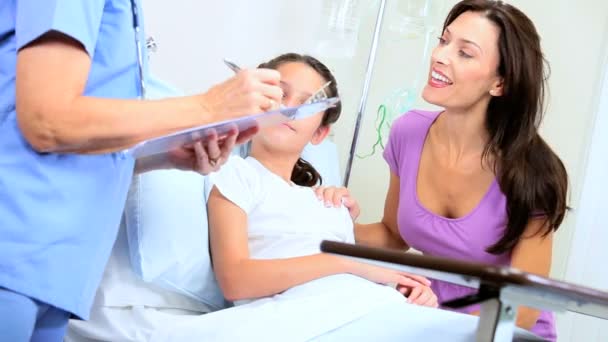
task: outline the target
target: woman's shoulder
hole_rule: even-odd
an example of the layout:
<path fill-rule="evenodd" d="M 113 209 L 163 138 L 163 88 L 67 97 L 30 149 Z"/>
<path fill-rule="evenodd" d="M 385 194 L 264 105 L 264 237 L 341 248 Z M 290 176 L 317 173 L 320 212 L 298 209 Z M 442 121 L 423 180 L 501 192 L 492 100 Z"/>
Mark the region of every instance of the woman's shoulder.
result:
<path fill-rule="evenodd" d="M 428 128 L 435 120 L 442 111 L 432 111 L 415 109 L 407 112 L 398 117 L 393 123 L 393 126 L 397 129 L 410 130 L 415 129 L 419 129 L 424 127 Z"/>
<path fill-rule="evenodd" d="M 420 152 L 420 147 L 424 142 L 429 129 L 439 114 L 439 111 L 410 110 L 399 117 L 392 123 L 388 139 L 387 146 L 384 153 L 384 157 L 395 174 L 400 174 L 400 165 L 405 165 L 405 160 Z"/>
<path fill-rule="evenodd" d="M 421 140 L 423 141 L 426 136 L 429 129 L 441 111 L 410 110 L 399 117 L 392 123 L 390 133 L 392 139 L 396 139 L 399 141 Z"/>

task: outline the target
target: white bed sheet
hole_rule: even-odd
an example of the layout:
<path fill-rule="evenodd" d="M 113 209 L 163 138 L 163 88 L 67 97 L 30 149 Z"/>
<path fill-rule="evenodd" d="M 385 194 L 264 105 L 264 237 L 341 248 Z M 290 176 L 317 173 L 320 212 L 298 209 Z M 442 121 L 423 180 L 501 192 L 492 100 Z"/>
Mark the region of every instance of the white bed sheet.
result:
<path fill-rule="evenodd" d="M 402 296 L 392 288 L 375 284 L 351 275 L 338 275 L 320 279 L 291 289 L 279 295 L 254 301 L 247 304 L 202 315 L 196 311 L 159 309 L 141 306 L 123 307 L 105 307 L 94 311 L 92 318 L 96 324 L 79 321 L 72 321 L 65 342 L 122 341 L 126 342 L 145 341 L 159 342 L 172 341 L 373 341 L 422 341 L 426 342 L 445 341 L 457 342 L 474 341 L 478 317 L 443 310 L 407 304 Z M 516 331 L 516 341 L 533 340 L 533 335 L 520 329 Z"/>
<path fill-rule="evenodd" d="M 407 304 L 404 297 L 392 288 L 379 285 L 351 275 L 337 275 L 320 279 L 291 289 L 279 295 L 254 301 L 250 303 L 197 317 L 189 317 L 176 324 L 165 324 L 157 328 L 152 334 L 151 342 L 180 341 L 308 341 L 318 339 L 328 340 L 332 333 L 338 338 L 340 328 L 355 324 L 358 320 L 372 315 L 382 323 L 387 315 L 393 315 L 395 311 L 401 315 L 400 319 L 386 320 L 388 324 L 397 325 L 388 330 L 386 324 L 366 325 L 367 340 L 376 334 L 389 331 L 395 335 L 384 336 L 383 340 L 401 339 L 405 336 L 424 337 L 425 341 L 444 341 L 449 330 L 450 341 L 470 341 L 476 328 L 477 318 L 472 316 L 430 308 Z"/>

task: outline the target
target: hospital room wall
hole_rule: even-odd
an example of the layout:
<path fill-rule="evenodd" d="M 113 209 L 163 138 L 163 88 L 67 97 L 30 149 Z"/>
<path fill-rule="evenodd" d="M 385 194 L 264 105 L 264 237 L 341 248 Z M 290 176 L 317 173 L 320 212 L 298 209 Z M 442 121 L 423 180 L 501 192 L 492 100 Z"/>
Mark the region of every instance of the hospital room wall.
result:
<path fill-rule="evenodd" d="M 608 137 L 605 133 L 608 129 L 608 67 L 602 74 L 603 83 L 600 90 L 598 111 L 595 118 L 591 134 L 591 142 L 582 188 L 575 230 L 573 235 L 572 246 L 569 255 L 565 278 L 574 282 L 602 289 L 608 290 L 608 275 L 603 264 L 608 258 L 608 250 L 605 245 L 608 240 L 608 231 L 606 227 L 605 213 L 608 212 L 608 203 L 605 199 L 606 190 L 608 190 L 608 159 L 605 154 L 608 146 Z M 566 313 L 558 316 L 558 327 L 563 341 L 604 341 L 608 335 L 608 322 L 576 314 Z"/>
<path fill-rule="evenodd" d="M 151 55 L 150 64 L 153 73 L 188 93 L 201 91 L 232 74 L 220 61 L 226 56 L 245 66 L 252 66 L 281 52 L 292 51 L 314 54 L 328 64 L 337 76 L 344 105 L 342 117 L 334 127 L 332 137 L 339 148 L 341 173 L 346 165 L 376 15 L 379 1 L 359 1 L 357 11 L 361 27 L 351 56 L 337 56 L 329 49 L 319 49 L 319 41 L 327 37 L 327 14 L 324 10 L 326 1 L 237 0 L 211 1 L 184 0 L 168 2 L 161 0 L 143 0 L 146 17 L 146 30 L 157 42 L 159 50 Z M 590 261 L 579 256 L 585 240 L 578 239 L 576 226 L 586 223 L 580 208 L 580 199 L 587 170 L 589 146 L 598 104 L 600 77 L 605 69 L 608 47 L 608 2 L 601 0 L 515 0 L 509 1 L 526 12 L 535 23 L 542 37 L 542 45 L 551 67 L 549 103 L 541 133 L 563 160 L 569 172 L 571 188 L 570 203 L 573 208 L 556 236 L 552 276 L 579 281 L 588 281 L 567 269 Z M 409 89 L 414 95 L 412 108 L 433 108 L 421 100 L 419 94 L 429 64 L 420 57 L 425 45 L 424 37 L 414 34 L 403 34 L 398 32 L 404 4 L 420 2 L 425 0 L 389 0 L 373 77 L 357 152 L 367 154 L 376 140 L 375 124 L 377 108 L 397 89 Z M 350 187 L 364 209 L 361 218 L 362 222 L 377 220 L 381 217 L 388 180 L 388 170 L 379 150 L 371 157 L 355 159 Z M 429 0 L 433 8 L 426 24 L 437 27 L 455 0 Z M 570 336 L 575 319 L 561 315 L 558 322 L 561 336 Z M 603 269 L 601 260 L 593 259 L 591 269 Z M 569 260 L 579 250 L 578 263 Z M 434 39 L 438 33 L 433 31 L 429 38 Z M 591 286 L 608 286 L 591 282 Z"/>

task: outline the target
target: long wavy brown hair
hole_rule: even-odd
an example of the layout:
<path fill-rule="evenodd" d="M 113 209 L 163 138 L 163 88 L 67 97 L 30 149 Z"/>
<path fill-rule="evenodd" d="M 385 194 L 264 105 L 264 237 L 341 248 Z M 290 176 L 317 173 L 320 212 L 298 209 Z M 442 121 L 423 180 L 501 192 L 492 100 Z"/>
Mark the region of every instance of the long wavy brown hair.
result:
<path fill-rule="evenodd" d="M 501 191 L 506 195 L 508 222 L 503 236 L 493 245 L 486 248 L 489 253 L 499 254 L 511 250 L 521 238 L 530 219 L 534 217 L 541 217 L 545 219 L 545 223 L 540 233 L 545 235 L 558 229 L 564 218 L 567 208 L 568 176 L 562 161 L 539 135 L 538 129 L 543 117 L 547 74 L 546 63 L 540 45 L 540 38 L 531 20 L 517 8 L 501 1 L 479 0 L 464 0 L 455 5 L 449 13 L 444 23 L 444 29 L 463 13 L 468 12 L 480 13 L 500 29 L 498 44 L 500 56 L 498 72 L 503 79 L 503 95 L 491 98 L 486 115 L 486 127 L 490 137 L 483 154 L 485 160 L 493 160 L 493 165 Z"/>

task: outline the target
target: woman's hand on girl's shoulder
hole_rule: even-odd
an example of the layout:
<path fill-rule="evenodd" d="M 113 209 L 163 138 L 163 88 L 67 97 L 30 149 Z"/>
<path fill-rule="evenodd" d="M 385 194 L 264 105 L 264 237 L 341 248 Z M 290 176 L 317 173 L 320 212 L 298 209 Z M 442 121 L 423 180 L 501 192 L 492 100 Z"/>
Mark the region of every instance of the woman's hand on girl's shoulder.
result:
<path fill-rule="evenodd" d="M 357 219 L 360 214 L 360 208 L 358 202 L 351 195 L 348 189 L 344 187 L 340 187 L 330 186 L 329 187 L 319 186 L 314 189 L 318 199 L 323 201 L 327 207 L 339 207 L 343 205 L 348 209 L 353 222 Z"/>

